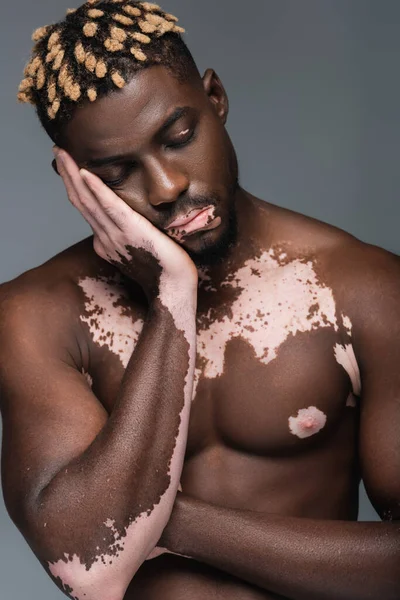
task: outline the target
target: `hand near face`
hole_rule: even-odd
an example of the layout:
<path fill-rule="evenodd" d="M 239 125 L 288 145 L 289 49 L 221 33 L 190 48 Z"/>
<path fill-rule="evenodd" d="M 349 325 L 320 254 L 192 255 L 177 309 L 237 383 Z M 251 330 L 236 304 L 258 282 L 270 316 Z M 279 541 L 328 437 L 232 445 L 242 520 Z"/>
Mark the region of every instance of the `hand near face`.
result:
<path fill-rule="evenodd" d="M 118 268 L 123 274 L 139 283 L 150 301 L 159 295 L 161 285 L 171 285 L 176 289 L 182 286 L 197 287 L 197 269 L 185 250 L 141 215 L 132 209 L 95 175 L 84 170 L 80 171 L 76 163 L 66 151 L 55 149 L 58 171 L 64 182 L 69 199 L 89 224 L 94 234 L 93 246 L 96 254 Z"/>

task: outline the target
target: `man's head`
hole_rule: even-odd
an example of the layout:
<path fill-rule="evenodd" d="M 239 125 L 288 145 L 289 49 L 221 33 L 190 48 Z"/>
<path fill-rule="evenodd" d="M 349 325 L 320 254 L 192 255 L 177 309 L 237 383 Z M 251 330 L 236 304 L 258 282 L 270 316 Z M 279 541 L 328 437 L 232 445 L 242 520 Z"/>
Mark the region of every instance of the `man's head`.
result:
<path fill-rule="evenodd" d="M 26 79 L 20 85 L 19 100 L 34 103 L 41 123 L 54 142 L 68 151 L 80 167 L 84 167 L 95 173 L 129 205 L 162 230 L 177 217 L 187 214 L 192 209 L 213 205 L 222 223 L 216 229 L 192 234 L 182 238 L 182 244 L 199 266 L 219 262 L 236 240 L 235 196 L 238 190 L 238 171 L 235 153 L 225 127 L 228 110 L 228 101 L 221 82 L 213 70 L 209 70 L 201 77 L 190 53 L 180 35 L 183 30 L 176 25 L 177 19 L 152 3 L 121 0 L 91 0 L 68 15 L 63 22 L 41 28 L 34 33 L 35 44 L 32 58 L 25 70 Z"/>

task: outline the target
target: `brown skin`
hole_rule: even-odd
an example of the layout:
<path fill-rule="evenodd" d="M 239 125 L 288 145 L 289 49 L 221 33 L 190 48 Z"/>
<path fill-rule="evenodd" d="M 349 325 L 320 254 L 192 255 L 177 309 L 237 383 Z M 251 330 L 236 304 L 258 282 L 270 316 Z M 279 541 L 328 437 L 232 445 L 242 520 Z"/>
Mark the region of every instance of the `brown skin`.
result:
<path fill-rule="evenodd" d="M 185 463 L 182 475 L 183 494 L 177 494 L 174 510 L 158 544 L 174 553 L 189 555 L 191 559 L 166 554 L 143 564 L 129 586 L 125 599 L 198 600 L 214 596 L 230 599 L 352 600 L 399 599 L 400 582 L 400 411 L 398 397 L 400 386 L 400 266 L 398 257 L 360 242 L 340 230 L 258 200 L 239 187 L 233 199 L 229 195 L 235 176 L 235 156 L 224 126 L 229 105 L 222 86 L 213 71 L 206 71 L 203 88 L 178 85 L 162 68 L 148 69 L 127 90 L 78 110 L 70 128 L 67 148 L 80 167 L 92 159 L 126 152 L 141 165 L 116 192 L 132 208 L 161 229 L 203 195 L 218 194 L 218 210 L 225 226 L 227 212 L 236 207 L 239 227 L 237 244 L 225 261 L 210 270 L 218 296 L 199 291 L 197 316 L 199 323 L 212 306 L 220 316 L 226 314 L 232 301 L 218 283 L 259 251 L 274 246 L 287 249 L 290 259 L 314 257 L 319 278 L 334 291 L 335 301 L 353 322 L 353 345 L 361 373 L 363 391 L 359 409 L 344 408 L 350 385 L 346 372 L 327 358 L 327 348 L 333 346 L 330 330 L 296 336 L 286 342 L 278 359 L 262 367 L 238 339 L 227 349 L 222 380 L 202 380 L 191 413 Z M 9 393 L 2 396 L 2 412 L 4 421 L 3 484 L 9 513 L 34 548 L 41 544 L 30 537 L 32 509 L 48 475 L 40 475 L 46 469 L 53 473 L 66 462 L 66 449 L 75 456 L 83 452 L 112 415 L 125 371 L 112 353 L 96 345 L 78 319 L 84 312 L 82 293 L 77 284 L 81 277 L 113 273 L 115 269 L 93 253 L 93 238 L 86 239 L 41 266 L 2 286 L 2 313 L 12 317 L 12 328 L 3 324 L 2 362 L 11 354 L 7 366 Z M 154 131 L 177 106 L 190 106 L 198 112 L 199 134 L 197 140 L 177 152 L 154 140 Z M 305 442 L 291 436 L 281 423 L 304 405 L 304 396 L 310 404 L 321 402 L 336 426 Z M 361 475 L 373 504 L 385 523 L 357 523 L 357 491 Z M 36 356 L 49 351 L 58 380 L 48 383 L 48 366 L 42 373 L 25 346 L 11 344 L 17 327 L 34 346 Z M 134 320 L 145 316 L 149 304 L 134 279 L 125 280 L 130 295 L 125 308 Z M 47 404 L 36 413 L 22 392 L 40 381 L 49 386 Z M 47 421 L 52 405 L 52 386 L 71 390 L 64 409 Z M 84 390 L 81 370 L 90 368 L 94 381 L 92 394 Z M 181 245 L 196 252 L 201 246 L 201 236 L 192 236 Z M 103 177 L 119 177 L 119 169 L 90 169 Z M 69 379 L 60 376 L 56 361 L 68 363 Z M 217 241 L 223 228 L 207 233 L 208 243 Z M 86 401 L 69 410 L 75 396 L 84 397 Z M 190 122 L 177 123 L 175 133 L 186 130 Z M 18 323 L 26 321 L 28 314 L 29 330 Z"/>
<path fill-rule="evenodd" d="M 201 208 L 211 203 L 217 205 L 216 215 L 222 218 L 222 226 L 207 235 L 208 243 L 212 244 L 221 236 L 228 225 L 228 217 L 235 200 L 247 205 L 244 190 L 236 189 L 237 171 L 236 156 L 224 125 L 228 114 L 228 99 L 219 78 L 211 69 L 207 71 L 202 82 L 200 78 L 182 85 L 164 68 L 155 67 L 145 71 L 131 81 L 122 92 L 101 99 L 93 105 L 88 104 L 78 110 L 67 130 L 66 149 L 80 167 L 87 168 L 107 183 L 123 178 L 122 183 L 110 186 L 125 203 L 162 230 L 178 216 L 193 208 Z M 198 252 L 205 240 L 204 236 L 191 236 L 182 245 L 187 251 Z M 109 166 L 93 167 L 93 161 L 120 155 L 125 156 L 119 162 Z M 162 132 L 163 125 L 180 108 L 187 112 Z M 156 94 L 148 94 L 156 83 L 160 91 Z M 188 142 L 185 147 L 176 145 Z"/>

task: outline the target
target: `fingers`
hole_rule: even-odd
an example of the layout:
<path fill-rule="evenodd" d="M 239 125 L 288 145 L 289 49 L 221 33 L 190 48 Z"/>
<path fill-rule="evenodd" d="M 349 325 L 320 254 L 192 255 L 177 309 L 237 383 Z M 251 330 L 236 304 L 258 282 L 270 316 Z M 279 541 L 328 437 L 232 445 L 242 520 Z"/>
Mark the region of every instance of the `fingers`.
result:
<path fill-rule="evenodd" d="M 78 167 L 73 159 L 64 151 L 60 151 L 57 157 L 57 164 L 59 172 L 64 182 L 70 201 L 79 211 L 92 228 L 99 237 L 106 232 L 109 234 L 115 226 L 107 214 L 104 213 L 88 187 L 82 179 Z"/>
<path fill-rule="evenodd" d="M 141 217 L 134 211 L 106 185 L 94 174 L 82 168 L 80 171 L 81 176 L 91 191 L 98 203 L 102 208 L 104 212 L 121 231 L 125 231 L 127 227 L 127 223 L 135 218 L 135 214 L 139 219 Z"/>

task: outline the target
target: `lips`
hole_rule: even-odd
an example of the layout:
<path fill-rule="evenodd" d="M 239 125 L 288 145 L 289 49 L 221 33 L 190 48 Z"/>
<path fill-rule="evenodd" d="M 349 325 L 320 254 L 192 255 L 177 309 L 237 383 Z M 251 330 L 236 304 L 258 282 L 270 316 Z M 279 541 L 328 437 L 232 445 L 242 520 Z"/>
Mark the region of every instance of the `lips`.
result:
<path fill-rule="evenodd" d="M 179 217 L 169 224 L 166 228 L 167 229 L 175 228 L 180 227 L 186 225 L 196 218 L 201 213 L 209 210 L 213 206 L 209 206 L 204 208 L 198 209 L 194 209 L 185 215 Z"/>

